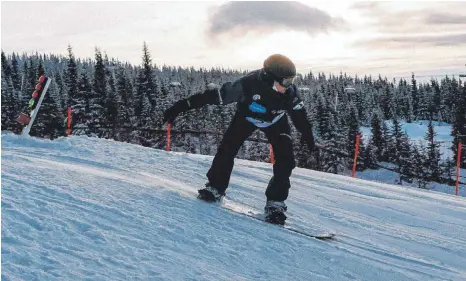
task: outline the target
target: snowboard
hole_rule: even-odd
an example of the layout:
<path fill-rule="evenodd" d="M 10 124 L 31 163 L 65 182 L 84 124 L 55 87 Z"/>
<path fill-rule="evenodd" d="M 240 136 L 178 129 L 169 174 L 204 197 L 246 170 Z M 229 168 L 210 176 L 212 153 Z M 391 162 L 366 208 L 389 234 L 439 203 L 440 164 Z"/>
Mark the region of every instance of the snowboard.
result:
<path fill-rule="evenodd" d="M 285 222 L 285 224 L 276 224 L 269 222 L 265 219 L 265 214 L 261 213 L 247 212 L 249 213 L 239 213 L 248 217 L 279 227 L 298 234 L 303 235 L 307 237 L 314 238 L 322 240 L 331 239 L 335 236 L 335 233 L 331 232 L 322 231 L 318 230 L 306 229 L 303 227 L 297 226 L 289 222 Z"/>
<path fill-rule="evenodd" d="M 217 205 L 222 208 L 240 215 L 266 223 L 277 227 L 309 238 L 313 238 L 321 240 L 326 240 L 333 239 L 335 235 L 334 232 L 303 226 L 298 224 L 294 222 L 293 218 L 288 218 L 284 225 L 279 224 L 275 224 L 267 221 L 265 213 L 261 212 L 250 206 L 224 198 L 220 201 L 216 203 L 208 202 L 198 198 L 198 199 L 207 203 Z"/>

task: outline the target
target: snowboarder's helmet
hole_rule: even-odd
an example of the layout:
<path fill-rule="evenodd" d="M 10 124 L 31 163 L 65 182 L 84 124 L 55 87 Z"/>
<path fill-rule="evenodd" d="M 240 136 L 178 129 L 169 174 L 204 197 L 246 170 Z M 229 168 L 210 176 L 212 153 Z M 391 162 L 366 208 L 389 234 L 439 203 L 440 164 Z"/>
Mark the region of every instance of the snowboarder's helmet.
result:
<path fill-rule="evenodd" d="M 287 87 L 294 83 L 294 79 L 296 76 L 296 68 L 293 62 L 287 57 L 283 55 L 279 54 L 275 54 L 268 57 L 264 62 L 263 68 L 266 73 L 270 75 L 279 83 L 283 86 Z"/>

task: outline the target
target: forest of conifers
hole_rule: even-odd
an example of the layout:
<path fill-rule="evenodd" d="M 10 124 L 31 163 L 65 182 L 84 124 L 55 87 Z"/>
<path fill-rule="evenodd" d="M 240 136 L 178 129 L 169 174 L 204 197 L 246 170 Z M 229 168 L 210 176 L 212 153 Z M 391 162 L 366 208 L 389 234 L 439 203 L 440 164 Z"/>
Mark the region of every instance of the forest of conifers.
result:
<path fill-rule="evenodd" d="M 306 107 L 318 143 L 325 144 L 326 149 L 310 153 L 293 127 L 293 134 L 297 166 L 335 173 L 341 173 L 351 168 L 357 135 L 361 126 L 371 127 L 371 139 L 362 139 L 358 161 L 358 170 L 390 167 L 400 174 L 400 183 L 416 180 L 423 187 L 428 181 L 449 182 L 455 164 L 458 142 L 466 143 L 466 83 L 455 77 L 445 77 L 425 83 L 417 83 L 414 72 L 410 79 L 389 80 L 378 76 L 351 77 L 343 73 L 329 74 L 311 72 L 298 75 L 297 84 Z M 176 101 L 204 90 L 209 83 L 221 84 L 242 77 L 247 71 L 219 69 L 200 69 L 164 66 L 152 62 L 151 55 L 144 42 L 141 65 L 134 65 L 111 58 L 96 47 L 94 58 L 76 58 L 70 45 L 67 55 L 1 53 L 1 94 L 2 130 L 20 133 L 22 126 L 16 120 L 20 112 L 27 112 L 28 101 L 41 74 L 53 78 L 30 134 L 34 136 L 53 139 L 65 135 L 67 108 L 72 107 L 72 133 L 114 139 L 164 150 L 166 144 L 165 133 L 166 125 L 162 124 L 163 111 Z M 225 106 L 211 105 L 181 114 L 172 126 L 171 150 L 213 155 L 235 111 L 235 104 Z M 258 130 L 239 151 L 238 158 L 260 161 L 269 161 L 269 150 L 263 134 Z M 432 122 L 443 122 L 451 125 L 453 139 L 451 146 L 455 158 L 442 161 Z M 399 121 L 412 122 L 416 120 L 430 120 L 424 143 L 410 142 Z M 466 157 L 462 156 L 462 167 L 466 167 Z M 391 119 L 390 126 L 385 123 Z"/>

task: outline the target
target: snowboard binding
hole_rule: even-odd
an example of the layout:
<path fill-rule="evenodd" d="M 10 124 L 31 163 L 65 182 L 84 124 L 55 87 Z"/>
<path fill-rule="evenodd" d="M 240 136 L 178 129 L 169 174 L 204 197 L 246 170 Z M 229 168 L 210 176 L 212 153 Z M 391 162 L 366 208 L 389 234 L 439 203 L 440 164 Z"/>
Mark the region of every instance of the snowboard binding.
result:
<path fill-rule="evenodd" d="M 198 190 L 198 199 L 200 199 L 204 201 L 214 203 L 212 202 L 217 202 L 221 201 L 221 200 L 225 194 L 220 192 L 216 189 L 209 185 L 211 184 L 207 183 L 205 188 Z"/>
<path fill-rule="evenodd" d="M 267 201 L 267 203 L 264 209 L 265 213 L 265 221 L 271 223 L 275 224 L 284 225 L 287 218 L 285 214 L 287 207 L 284 202 L 272 201 Z"/>

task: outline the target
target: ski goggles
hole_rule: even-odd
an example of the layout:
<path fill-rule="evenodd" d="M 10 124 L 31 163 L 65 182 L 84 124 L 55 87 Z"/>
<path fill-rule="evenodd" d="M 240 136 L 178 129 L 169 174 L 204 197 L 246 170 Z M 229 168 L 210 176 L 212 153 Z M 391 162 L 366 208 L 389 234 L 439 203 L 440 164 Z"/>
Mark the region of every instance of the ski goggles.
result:
<path fill-rule="evenodd" d="M 282 86 L 286 88 L 287 88 L 294 84 L 295 80 L 296 80 L 296 76 L 292 76 L 294 77 L 283 78 L 276 81 Z"/>

